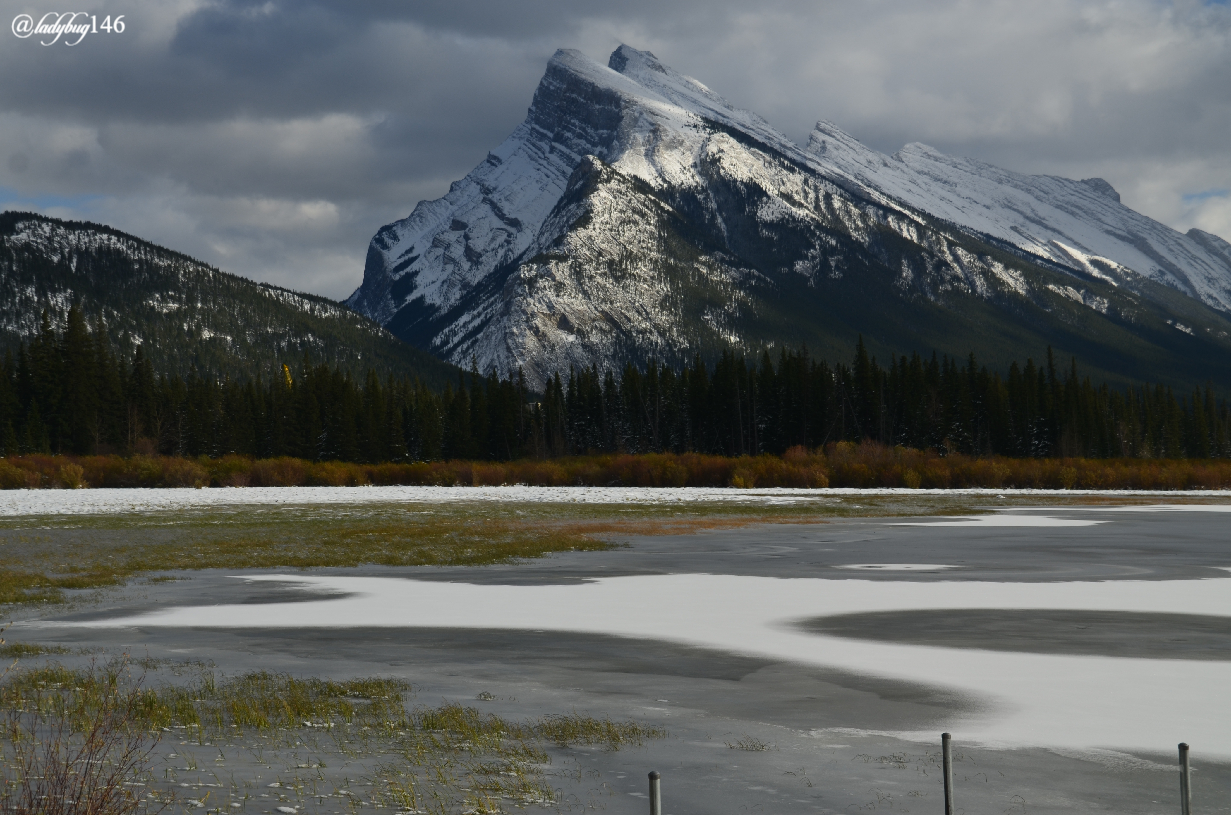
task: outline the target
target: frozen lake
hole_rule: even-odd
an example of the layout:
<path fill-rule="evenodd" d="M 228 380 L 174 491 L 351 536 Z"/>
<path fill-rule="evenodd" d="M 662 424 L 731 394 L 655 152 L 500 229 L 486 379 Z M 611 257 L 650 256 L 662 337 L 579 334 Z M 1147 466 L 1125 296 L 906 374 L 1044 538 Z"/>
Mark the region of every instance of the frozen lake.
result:
<path fill-rule="evenodd" d="M 1034 813 L 1106 808 L 1119 812 L 1171 812 L 1175 803 L 1174 749 L 1179 740 L 1192 744 L 1202 811 L 1231 812 L 1231 549 L 1227 542 L 1227 505 L 1024 509 L 962 518 L 866 519 L 734 529 L 674 537 L 627 537 L 627 548 L 485 567 L 336 569 L 274 573 L 198 572 L 176 583 L 134 586 L 90 610 L 23 620 L 13 631 L 38 641 L 120 647 L 161 657 L 214 660 L 225 671 L 267 669 L 331 676 L 393 674 L 413 680 L 428 701 L 484 695 L 500 713 L 573 709 L 656 720 L 671 729 L 672 741 L 595 760 L 628 791 L 607 803 L 612 812 L 641 812 L 645 769 L 661 768 L 688 805 L 668 807 L 670 813 L 790 809 L 827 812 L 893 799 L 895 808 L 935 811 L 934 778 L 921 771 L 942 730 L 952 731 L 965 756 L 959 796 L 967 810 L 1009 811 L 1023 799 Z M 740 734 L 754 734 L 774 749 L 752 754 L 728 747 Z"/>

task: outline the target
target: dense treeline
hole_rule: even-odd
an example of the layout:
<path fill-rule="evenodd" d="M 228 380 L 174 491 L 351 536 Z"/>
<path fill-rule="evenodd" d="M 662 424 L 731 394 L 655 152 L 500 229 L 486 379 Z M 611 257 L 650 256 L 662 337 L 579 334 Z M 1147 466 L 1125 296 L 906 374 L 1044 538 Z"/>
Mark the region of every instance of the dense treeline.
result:
<path fill-rule="evenodd" d="M 5 357 L 0 375 L 0 450 L 6 455 L 37 453 L 133 453 L 214 458 L 230 454 L 260 458 L 295 457 L 311 461 L 393 462 L 461 459 L 497 461 L 596 453 L 697 453 L 730 456 L 778 454 L 795 447 L 813 449 L 841 441 L 864 441 L 973 456 L 1203 459 L 1231 457 L 1231 409 L 1208 388 L 1181 395 L 1158 385 L 1115 390 L 1080 377 L 1075 360 L 1061 370 L 1050 352 L 1042 363 L 1012 364 L 1005 376 L 977 364 L 976 358 L 894 357 L 886 367 L 868 355 L 861 341 L 851 365 L 810 358 L 806 350 L 782 350 L 754 361 L 728 352 L 711 367 L 699 360 L 682 371 L 660 364 L 614 372 L 594 368 L 553 375 L 541 396 L 531 394 L 521 377 L 471 374 L 437 392 L 414 380 L 368 376 L 360 382 L 341 370 L 309 363 L 244 380 L 156 375 L 141 348 L 124 355 L 113 350 L 104 325 L 89 326 L 75 307 L 61 332 L 47 322 L 30 344 Z"/>

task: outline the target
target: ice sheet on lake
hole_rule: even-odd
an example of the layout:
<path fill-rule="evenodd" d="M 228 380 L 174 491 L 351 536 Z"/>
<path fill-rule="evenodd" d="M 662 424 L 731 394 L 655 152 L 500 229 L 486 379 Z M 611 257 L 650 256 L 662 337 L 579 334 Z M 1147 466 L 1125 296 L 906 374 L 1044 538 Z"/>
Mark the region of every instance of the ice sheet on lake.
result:
<path fill-rule="evenodd" d="M 482 487 L 432 487 L 428 486 L 179 488 L 55 490 L 0 490 L 0 516 L 103 514 L 183 510 L 235 505 L 329 505 L 393 503 L 424 504 L 471 502 L 535 502 L 591 504 L 671 504 L 717 502 L 772 505 L 875 496 L 995 496 L 1088 495 L 1113 496 L 1158 495 L 1149 491 L 1080 491 L 964 489 L 955 490 L 863 489 L 832 488 L 828 489 L 643 488 L 637 487 L 539 487 L 517 485 Z M 1167 496 L 1218 497 L 1231 499 L 1231 491 L 1174 491 Z"/>
<path fill-rule="evenodd" d="M 824 615 L 919 609 L 1065 609 L 1196 614 L 1231 617 L 1231 579 L 1046 583 L 934 582 L 799 579 L 693 574 L 606 578 L 576 585 L 480 585 L 385 578 L 294 574 L 246 578 L 302 583 L 346 595 L 338 598 L 286 603 L 171 608 L 143 616 L 67 624 L 98 627 L 338 628 L 343 627 L 431 627 L 583 632 L 673 642 L 945 687 L 971 698 L 991 701 L 991 712 L 936 723 L 959 734 L 962 740 L 994 745 L 1034 745 L 1080 749 L 1166 751 L 1182 740 L 1199 746 L 1204 755 L 1231 758 L 1231 693 L 1231 662 L 1171 660 L 994 652 L 855 640 L 803 632 L 791 622 Z"/>
<path fill-rule="evenodd" d="M 936 571 L 962 568 L 956 565 L 908 563 L 867 563 L 865 564 L 848 564 L 838 565 L 833 568 L 842 569 L 876 571 Z"/>
<path fill-rule="evenodd" d="M 1073 519 L 1004 513 L 998 514 L 971 516 L 964 516 L 942 520 L 926 520 L 894 523 L 900 526 L 945 527 L 1082 527 L 1100 524 L 1105 521 Z"/>

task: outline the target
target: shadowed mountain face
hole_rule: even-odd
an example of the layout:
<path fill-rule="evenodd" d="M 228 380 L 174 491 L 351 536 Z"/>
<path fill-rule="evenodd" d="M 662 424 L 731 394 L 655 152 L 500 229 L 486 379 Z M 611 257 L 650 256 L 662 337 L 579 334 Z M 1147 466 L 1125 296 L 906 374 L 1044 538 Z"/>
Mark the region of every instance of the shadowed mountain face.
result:
<path fill-rule="evenodd" d="M 380 375 L 417 376 L 439 387 L 456 378 L 456 369 L 399 340 L 371 321 L 334 301 L 250 281 L 221 271 L 186 256 L 101 225 L 63 221 L 29 213 L 7 212 L 0 214 L 0 348 L 12 349 L 39 333 L 44 310 L 54 326 L 61 322 L 74 302 L 89 320 L 102 318 L 112 339 L 125 349 L 139 345 L 157 372 L 187 376 L 191 372 L 240 378 L 278 371 L 282 363 L 297 370 L 305 356 L 314 364 L 338 366 L 361 378 L 370 368 Z"/>
<path fill-rule="evenodd" d="M 560 50 L 549 63 L 524 123 L 442 199 L 421 202 L 407 219 L 382 227 L 370 244 L 363 284 L 347 302 L 411 343 L 456 363 L 509 373 L 523 367 L 532 386 L 570 365 L 606 368 L 658 358 L 678 363 L 731 348 L 754 352 L 766 347 L 805 344 L 822 355 L 846 356 L 861 333 L 875 353 L 937 350 L 963 356 L 972 350 L 994 366 L 1045 353 L 1048 344 L 1114 381 L 1231 382 L 1231 246 L 1207 233 L 1182 235 L 1123 206 L 1105 180 L 1023 176 L 912 144 L 891 158 L 872 151 L 830 125 L 819 123 L 807 147 L 799 148 L 754 114 L 734 108 L 697 82 L 662 65 L 653 55 L 621 45 L 603 67 L 575 51 Z"/>

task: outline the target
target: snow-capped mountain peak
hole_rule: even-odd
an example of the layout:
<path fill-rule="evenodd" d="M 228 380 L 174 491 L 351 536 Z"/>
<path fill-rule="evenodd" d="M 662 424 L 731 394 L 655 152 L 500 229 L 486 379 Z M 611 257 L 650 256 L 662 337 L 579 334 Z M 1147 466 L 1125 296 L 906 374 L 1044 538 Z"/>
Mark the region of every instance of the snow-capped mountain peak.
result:
<path fill-rule="evenodd" d="M 456 363 L 509 373 L 523 367 L 533 388 L 552 371 L 575 365 L 610 367 L 657 358 L 679 361 L 733 347 L 751 350 L 783 343 L 850 344 L 859 332 L 903 348 L 986 342 L 988 322 L 1028 320 L 1004 337 L 1033 336 L 1044 348 L 1077 320 L 1121 320 L 1116 329 L 1089 328 L 1090 344 L 1139 330 L 1147 300 L 1164 309 L 1171 296 L 1146 282 L 1162 283 L 1221 311 L 1231 310 L 1231 245 L 1195 230 L 1185 236 L 1126 207 L 1106 180 L 1023 175 L 912 142 L 891 156 L 872 149 L 829 122 L 819 122 L 801 149 L 756 114 L 736 107 L 701 83 L 670 68 L 649 52 L 620 45 L 604 65 L 566 48 L 551 57 L 523 123 L 441 199 L 420 202 L 407 218 L 379 229 L 370 244 L 363 283 L 347 302 L 406 340 Z M 1176 324 L 1194 325 L 1205 318 L 1158 320 L 1169 343 Z M 1002 309 L 971 321 L 967 335 L 961 321 L 983 308 Z M 945 331 L 922 338 L 943 311 Z"/>

